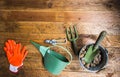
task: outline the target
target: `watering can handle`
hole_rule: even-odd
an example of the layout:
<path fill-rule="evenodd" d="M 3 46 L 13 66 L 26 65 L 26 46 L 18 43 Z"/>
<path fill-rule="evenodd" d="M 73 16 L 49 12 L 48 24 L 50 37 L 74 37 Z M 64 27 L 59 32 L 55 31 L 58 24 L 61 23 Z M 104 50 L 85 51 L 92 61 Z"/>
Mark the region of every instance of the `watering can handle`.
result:
<path fill-rule="evenodd" d="M 100 43 L 106 35 L 108 33 L 106 31 L 102 31 L 99 36 L 96 42 L 95 43 L 94 47 L 93 48 L 95 51 L 97 49 Z"/>
<path fill-rule="evenodd" d="M 68 65 L 71 63 L 72 59 L 72 55 L 69 51 L 69 50 L 59 45 L 55 45 L 48 47 L 48 49 L 54 47 L 54 46 L 59 47 L 64 50 L 68 53 L 70 57 L 70 61 L 69 61 Z"/>

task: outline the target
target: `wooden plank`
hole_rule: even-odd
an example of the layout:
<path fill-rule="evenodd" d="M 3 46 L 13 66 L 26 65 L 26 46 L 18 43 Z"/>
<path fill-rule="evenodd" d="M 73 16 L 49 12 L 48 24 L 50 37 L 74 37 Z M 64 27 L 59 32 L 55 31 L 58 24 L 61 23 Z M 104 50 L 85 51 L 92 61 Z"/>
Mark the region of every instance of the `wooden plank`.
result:
<path fill-rule="evenodd" d="M 109 76 L 114 77 L 119 77 L 120 73 L 119 75 L 120 72 L 117 72 L 113 74 L 114 73 L 103 74 L 89 73 L 75 72 L 63 72 L 59 75 L 57 76 L 53 75 L 46 71 L 37 70 L 31 71 L 32 70 L 26 71 L 22 70 L 18 75 L 14 75 L 9 73 L 2 74 L 1 76 L 7 76 L 11 77 L 15 76 L 20 77 L 24 75 L 25 77 L 29 76 L 30 77 L 36 76 L 34 77 L 48 77 L 46 76 L 53 77 L 72 77 L 70 76 L 74 75 L 74 77 L 85 77 L 87 73 L 88 76 L 86 77 L 111 77 Z M 23 71 L 24 71 L 24 72 L 23 73 Z"/>
<path fill-rule="evenodd" d="M 11 34 L 11 32 L 28 34 L 41 34 L 39 33 L 46 34 L 64 34 L 66 29 L 67 28 L 71 26 L 72 25 L 76 24 L 77 30 L 79 34 L 99 34 L 102 30 L 106 30 L 109 36 L 110 35 L 119 35 L 120 33 L 120 23 L 100 23 L 102 22 L 94 23 L 88 23 L 84 22 L 86 23 L 80 22 L 76 23 L 72 22 L 9 22 L 5 21 L 7 22 L 0 22 L 0 32 L 4 32 L 5 33 L 10 32 Z"/>
<path fill-rule="evenodd" d="M 32 24 L 28 23 L 24 24 L 15 22 L 0 22 L 0 28 L 1 26 L 0 31 L 1 32 L 3 32 L 8 33 L 6 32 L 10 33 L 8 32 L 12 33 L 10 32 L 14 33 L 12 32 L 19 33 L 30 34 L 28 33 L 33 34 L 35 33 L 36 34 L 42 33 L 39 31 L 40 30 L 36 28 L 39 27 L 37 28 L 41 27 L 36 25 L 41 25 L 39 24 L 34 24 L 36 23 Z"/>
<path fill-rule="evenodd" d="M 20 20 L 21 21 L 21 16 L 23 19 L 22 19 L 23 21 L 31 21 L 31 18 L 33 20 L 39 21 L 40 20 L 40 21 L 44 21 L 44 18 L 46 21 L 49 21 L 50 20 L 50 21 L 53 20 L 54 21 L 55 20 L 55 13 L 54 12 L 41 12 L 41 13 L 38 12 L 34 12 L 34 13 L 30 14 L 30 12 L 29 11 L 25 13 L 23 13 L 21 12 L 21 15 L 20 12 L 16 11 L 10 13 L 10 11 L 6 12 L 4 11 L 4 12 L 2 11 L 2 12 L 0 12 L 1 15 L 0 16 L 1 16 L 1 19 L 3 19 L 3 20 L 8 20 L 8 18 L 10 18 L 10 22 L 12 20 L 12 21 L 19 21 Z M 16 19 L 14 20 L 14 18 Z M 27 20 L 26 18 L 28 18 Z M 30 20 L 28 20 L 29 18 Z M 13 14 L 13 13 L 15 13 Z M 4 17 L 6 17 L 4 18 Z M 16 17 L 18 17 L 16 18 Z M 48 18 L 48 17 L 50 17 Z M 40 15 L 39 15 L 40 14 Z M 13 17 L 13 18 L 12 17 Z M 35 18 L 34 18 L 35 17 Z M 37 18 L 36 18 L 37 17 Z M 24 18 L 25 18 L 25 19 Z"/>
<path fill-rule="evenodd" d="M 61 1 L 55 0 L 36 0 L 38 1 L 32 0 L 16 0 L 18 1 L 14 0 L 1 0 L 0 3 L 0 7 L 1 5 L 0 9 L 24 9 L 28 10 L 33 9 L 40 9 L 45 10 L 43 9 L 52 10 L 116 10 L 114 9 L 119 8 L 119 4 L 118 2 L 120 1 L 114 0 L 115 1 L 107 0 L 101 0 L 103 1 L 97 0 L 91 0 L 93 1 L 87 0 L 82 1 L 84 0 L 73 0 L 75 1 L 71 0 L 59 0 Z"/>
<path fill-rule="evenodd" d="M 44 44 L 44 40 L 47 39 L 55 39 L 66 38 L 66 34 L 65 33 L 63 34 L 30 34 L 16 33 L 3 33 L 5 32 L 2 33 L 1 31 L 0 36 L 1 34 L 0 39 L 1 44 L 5 44 L 3 43 L 8 39 L 13 39 L 17 41 L 18 43 L 19 41 L 25 44 L 29 44 L 29 40 L 34 40 L 40 43 Z M 120 35 L 107 35 L 104 40 L 103 39 L 102 45 L 106 47 L 120 47 Z M 86 35 L 80 34 L 79 37 L 78 41 L 77 39 L 78 45 L 80 47 L 82 46 L 86 43 L 91 41 L 89 40 L 93 40 L 92 43 L 97 39 L 98 35 Z"/>
<path fill-rule="evenodd" d="M 43 74 L 47 73 L 45 74 L 48 74 L 47 76 L 58 77 L 69 77 L 74 74 L 74 77 L 85 77 L 86 75 L 86 73 L 79 72 L 62 72 L 60 75 L 56 76 L 50 74 L 48 72 L 42 73 L 44 72 L 42 71 L 43 72 L 41 73 L 39 74 L 43 77 L 47 77 L 45 76 L 47 75 L 43 75 L 41 74 L 43 73 Z M 105 75 L 103 74 L 99 74 L 87 73 L 88 74 L 90 75 L 87 77 L 105 77 Z M 37 73 L 37 72 L 36 70 L 36 75 L 32 75 L 35 76 L 40 77 Z M 28 70 L 27 72 L 29 72 Z M 39 72 L 41 71 L 37 71 Z M 32 77 L 31 75 L 30 77 Z M 31 72 L 32 72 L 32 71 L 31 70 Z"/>
<path fill-rule="evenodd" d="M 28 71 L 21 70 L 21 71 L 18 75 L 14 75 L 9 73 L 2 74 L 1 76 L 7 76 L 11 77 L 15 76 L 20 77 L 24 75 L 25 77 L 29 76 L 30 77 L 36 76 L 34 77 L 48 77 L 46 76 L 51 77 L 69 77 L 74 74 L 74 77 L 85 77 L 86 75 L 86 73 L 79 72 L 63 72 L 59 75 L 53 75 L 48 72 L 48 71 L 34 70 L 35 71 L 31 70 L 26 70 Z M 106 75 L 104 74 L 99 74 L 91 73 L 87 73 L 89 76 L 87 77 L 106 77 Z"/>
<path fill-rule="evenodd" d="M 51 11 L 47 12 L 43 11 L 0 11 L 0 20 L 3 21 L 15 21 L 13 22 L 18 21 L 39 21 L 54 22 L 86 22 L 86 23 L 90 22 L 88 23 L 93 22 L 91 23 L 100 22 L 98 23 L 102 22 L 100 23 L 110 22 L 115 23 L 119 22 L 120 18 L 119 17 L 119 13 L 116 12 L 116 13 L 112 11 L 76 11 L 78 12 L 74 11 Z"/>

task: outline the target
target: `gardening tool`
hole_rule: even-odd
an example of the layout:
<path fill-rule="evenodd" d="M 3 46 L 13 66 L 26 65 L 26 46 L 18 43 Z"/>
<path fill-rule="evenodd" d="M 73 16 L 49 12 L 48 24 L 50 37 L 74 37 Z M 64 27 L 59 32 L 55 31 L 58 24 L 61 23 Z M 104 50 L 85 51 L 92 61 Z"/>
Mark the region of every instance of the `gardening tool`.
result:
<path fill-rule="evenodd" d="M 69 64 L 70 64 L 70 63 L 72 60 L 72 56 L 70 52 L 65 48 L 61 46 L 56 45 L 49 47 L 42 46 L 39 44 L 33 41 L 30 41 L 39 51 L 42 55 L 43 57 L 44 67 L 51 73 L 55 75 L 56 75 L 60 74 L 63 69 Z M 51 48 L 56 46 L 57 47 L 59 47 L 66 51 L 69 55 L 71 59 L 70 60 L 70 61 L 64 56 L 50 49 Z"/>
<path fill-rule="evenodd" d="M 69 29 L 68 28 L 66 29 L 66 34 L 68 41 L 70 41 L 72 43 L 72 47 L 75 54 L 75 55 L 78 55 L 78 47 L 77 47 L 77 44 L 76 41 L 78 39 L 78 34 L 75 25 L 73 26 L 74 32 L 72 31 L 72 27 L 69 27 Z M 69 30 L 70 29 L 70 30 Z"/>
<path fill-rule="evenodd" d="M 63 39 L 55 39 L 49 40 L 45 40 L 45 44 L 46 43 L 54 45 L 61 44 L 66 44 L 66 39 L 65 38 Z"/>
<path fill-rule="evenodd" d="M 96 55 L 99 53 L 98 48 L 100 43 L 103 39 L 107 33 L 106 31 L 102 31 L 99 36 L 97 40 L 94 45 L 90 45 L 88 48 L 86 53 L 84 59 L 86 63 L 91 63 Z"/>

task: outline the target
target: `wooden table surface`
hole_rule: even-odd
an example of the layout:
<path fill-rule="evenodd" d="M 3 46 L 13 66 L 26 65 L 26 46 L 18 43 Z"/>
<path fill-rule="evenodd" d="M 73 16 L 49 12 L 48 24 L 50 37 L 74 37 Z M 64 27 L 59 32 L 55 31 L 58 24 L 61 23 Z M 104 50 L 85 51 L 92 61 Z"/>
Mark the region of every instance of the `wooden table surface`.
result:
<path fill-rule="evenodd" d="M 0 0 L 0 77 L 120 77 L 120 0 Z M 51 39 L 66 38 L 65 29 L 74 24 L 77 24 L 77 30 L 79 34 L 79 38 L 77 43 L 79 50 L 85 43 L 85 42 L 91 39 L 95 41 L 98 36 L 98 35 L 102 30 L 106 30 L 108 34 L 102 42 L 102 45 L 108 50 L 109 60 L 107 65 L 105 69 L 97 73 L 92 73 L 88 72 L 81 67 L 79 63 L 78 57 L 74 55 L 73 51 L 70 49 L 71 45 L 69 41 L 67 41 L 67 44 L 63 45 L 64 47 L 69 48 L 73 56 L 73 60 L 72 63 L 65 68 L 60 75 L 56 76 L 49 73 L 44 67 L 42 63 L 42 55 L 38 52 L 36 48 L 30 44 L 29 40 L 33 40 L 45 46 L 51 46 L 49 45 L 44 43 L 45 38 L 46 39 Z M 28 54 L 25 60 L 24 59 L 24 64 L 23 68 L 19 71 L 19 74 L 15 75 L 11 74 L 8 69 L 9 68 L 9 64 L 7 58 L 3 49 L 4 45 L 4 42 L 8 40 L 9 39 L 13 39 L 18 42 L 19 42 L 23 43 L 21 44 L 27 46 Z M 62 53 L 66 55 L 65 51 Z"/>

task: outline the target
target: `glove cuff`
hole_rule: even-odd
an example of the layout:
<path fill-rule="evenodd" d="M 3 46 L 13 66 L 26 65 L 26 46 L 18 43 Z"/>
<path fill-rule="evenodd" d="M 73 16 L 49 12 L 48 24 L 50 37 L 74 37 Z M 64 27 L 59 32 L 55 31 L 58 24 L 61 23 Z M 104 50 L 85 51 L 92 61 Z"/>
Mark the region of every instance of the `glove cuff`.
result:
<path fill-rule="evenodd" d="M 11 64 L 10 63 L 9 70 L 13 73 L 17 73 L 18 72 L 18 68 L 20 68 L 23 64 L 23 63 L 19 66 L 14 66 Z"/>

